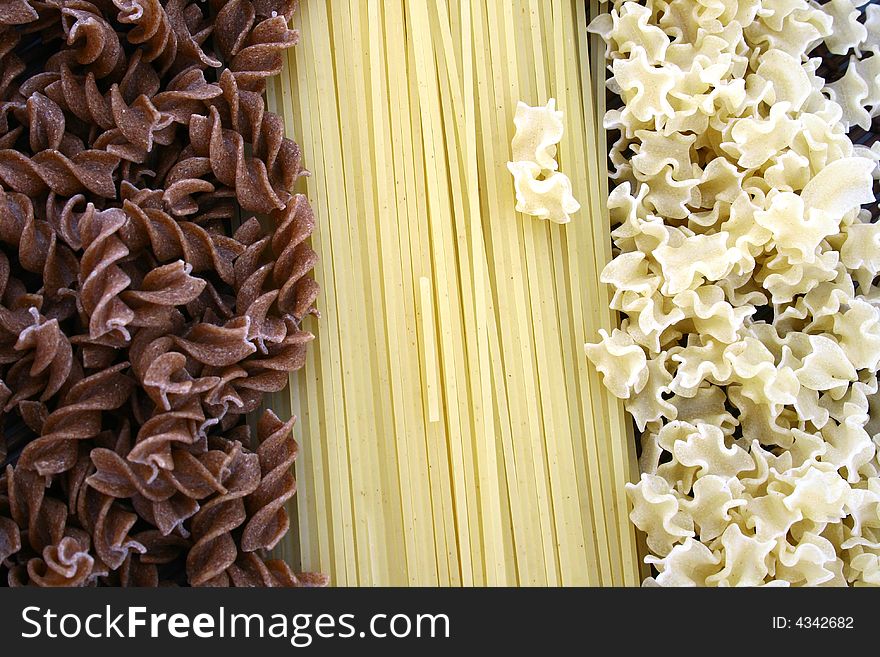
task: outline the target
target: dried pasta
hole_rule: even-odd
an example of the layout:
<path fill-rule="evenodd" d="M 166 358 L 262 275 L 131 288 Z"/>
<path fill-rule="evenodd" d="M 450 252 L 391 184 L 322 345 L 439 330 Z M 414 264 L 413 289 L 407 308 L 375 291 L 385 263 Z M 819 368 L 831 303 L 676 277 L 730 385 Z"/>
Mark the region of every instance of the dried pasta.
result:
<path fill-rule="evenodd" d="M 551 98 L 546 106 L 531 107 L 519 100 L 513 120 L 516 130 L 511 142 L 512 160 L 506 165 L 513 177 L 517 203 L 515 211 L 562 224 L 569 223 L 571 214 L 579 210 L 580 205 L 573 195 L 571 182 L 568 176 L 558 171 L 558 164 L 555 157 L 557 146 L 563 136 L 563 112 L 555 109 L 555 99 Z"/>
<path fill-rule="evenodd" d="M 303 160 L 313 175 L 300 181 L 315 206 L 316 273 L 327 311 L 309 321 L 317 338 L 292 386 L 288 404 L 303 418 L 303 451 L 296 463 L 298 479 L 325 483 L 296 493 L 298 539 L 279 543 L 280 551 L 305 570 L 328 570 L 336 583 L 351 585 L 631 585 L 638 582 L 638 561 L 623 488 L 634 467 L 621 405 L 601 387 L 598 373 L 583 356 L 583 342 L 600 328 L 611 330 L 613 320 L 597 276 L 606 251 L 597 144 L 585 2 L 523 0 L 412 2 L 401 1 L 311 0 L 302 6 L 303 42 L 288 54 L 287 73 L 266 91 L 288 127 L 303 135 Z M 518 214 L 508 160 L 524 168 L 523 182 L 539 187 L 531 198 L 558 221 L 576 210 L 562 198 L 582 200 L 584 219 L 561 226 L 551 221 L 530 221 Z M 518 139 L 517 128 L 534 112 L 551 120 Z"/>
<path fill-rule="evenodd" d="M 246 415 L 259 411 L 263 397 L 287 387 L 289 373 L 302 367 L 312 335 L 302 328 L 302 319 L 316 312 L 317 286 L 311 274 L 317 257 L 308 244 L 315 221 L 307 199 L 292 190 L 302 171 L 299 147 L 284 134 L 282 119 L 268 111 L 262 93 L 299 33 L 288 26 L 296 3 L 287 1 L 194 3 L 187 0 L 117 0 L 92 4 L 84 0 L 0 4 L 0 68 L 3 72 L 0 118 L 0 305 L 0 458 L 0 582 L 13 586 L 307 586 L 327 584 L 326 576 L 297 573 L 270 553 L 290 528 L 286 503 L 296 490 L 291 469 L 298 454 L 290 420 L 264 409 L 252 438 Z"/>
<path fill-rule="evenodd" d="M 614 186 L 608 198 L 615 255 L 601 275 L 613 291 L 612 307 L 621 312 L 621 326 L 585 348 L 612 392 L 625 401 L 641 433 L 640 481 L 627 486 L 634 524 L 645 533 L 653 573 L 644 584 L 668 586 L 727 586 L 878 585 L 879 485 L 876 424 L 871 418 L 878 392 L 876 225 L 865 205 L 874 204 L 878 157 L 871 149 L 853 144 L 846 131 L 856 125 L 867 127 L 876 101 L 864 75 L 878 55 L 872 46 L 877 6 L 868 6 L 866 22 L 852 1 L 735 2 L 708 4 L 616 1 L 590 27 L 605 40 L 611 75 L 608 85 L 623 101 L 605 115 L 605 127 L 619 133 L 610 153 Z M 812 51 L 821 45 L 837 55 L 853 54 L 844 77 L 826 84 Z"/>

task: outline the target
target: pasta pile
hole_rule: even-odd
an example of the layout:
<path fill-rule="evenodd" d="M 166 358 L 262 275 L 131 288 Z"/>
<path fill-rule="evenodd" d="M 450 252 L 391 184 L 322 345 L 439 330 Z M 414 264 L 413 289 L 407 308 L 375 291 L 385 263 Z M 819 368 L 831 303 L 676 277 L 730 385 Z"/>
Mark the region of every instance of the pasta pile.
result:
<path fill-rule="evenodd" d="M 579 0 L 437 0 L 309 0 L 301 6 L 302 43 L 288 53 L 288 68 L 266 92 L 292 132 L 303 135 L 304 160 L 313 174 L 301 181 L 319 217 L 312 242 L 320 257 L 314 272 L 324 291 L 322 317 L 308 319 L 317 337 L 292 385 L 289 404 L 302 421 L 303 456 L 296 463 L 298 480 L 311 483 L 296 495 L 298 539 L 281 543 L 282 554 L 305 569 L 326 571 L 340 585 L 637 585 L 640 569 L 623 486 L 635 473 L 634 445 L 627 435 L 622 404 L 602 388 L 599 375 L 582 355 L 586 339 L 614 322 L 598 273 L 612 251 L 602 217 L 601 135 L 593 111 L 594 58 L 588 41 L 586 3 Z M 517 213 L 507 162 L 519 158 L 511 149 L 517 101 L 544 107 L 554 97 L 566 123 L 554 157 L 584 207 L 574 221 L 563 226 Z"/>
<path fill-rule="evenodd" d="M 655 575 L 645 583 L 664 585 L 880 585 L 880 463 L 877 456 L 880 353 L 880 295 L 875 280 L 880 268 L 880 228 L 862 206 L 873 202 L 878 154 L 849 140 L 847 128 L 868 125 L 877 107 L 877 7 L 869 7 L 864 25 L 853 1 L 835 0 L 821 6 L 805 0 L 712 0 L 704 2 L 652 0 L 646 2 L 618 1 L 591 26 L 607 41 L 611 72 L 610 89 L 622 97 L 623 107 L 607 112 L 605 126 L 621 133 L 611 149 L 613 188 L 608 198 L 616 255 L 601 274 L 614 291 L 612 306 L 623 314 L 620 327 L 586 349 L 611 391 L 625 401 L 641 432 L 640 481 L 628 486 L 634 523 L 645 532 Z M 845 77 L 829 85 L 816 73 L 821 61 L 809 54 L 822 43 L 834 54 L 856 50 Z"/>
<path fill-rule="evenodd" d="M 289 193 L 301 173 L 299 147 L 284 135 L 281 118 L 267 111 L 262 96 L 267 80 L 280 71 L 284 52 L 298 40 L 288 25 L 294 3 L 281 0 L 210 2 L 139 0 L 19 0 L 0 3 L 0 420 L 5 431 L 0 444 L 0 578 L 12 586 L 167 585 L 293 586 L 325 583 L 321 576 L 296 576 L 284 562 L 265 557 L 289 529 L 284 503 L 294 494 L 292 423 L 264 411 L 253 444 L 245 415 L 259 409 L 263 396 L 287 386 L 289 372 L 302 366 L 310 336 L 299 324 L 313 311 L 318 289 L 310 274 L 316 258 L 306 242 L 315 222 L 305 197 Z"/>

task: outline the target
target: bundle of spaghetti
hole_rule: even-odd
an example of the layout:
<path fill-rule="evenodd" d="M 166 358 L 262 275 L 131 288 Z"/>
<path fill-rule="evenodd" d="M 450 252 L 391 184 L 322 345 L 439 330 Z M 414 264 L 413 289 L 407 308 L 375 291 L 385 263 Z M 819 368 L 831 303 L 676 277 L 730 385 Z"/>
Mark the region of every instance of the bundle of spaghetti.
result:
<path fill-rule="evenodd" d="M 324 570 L 338 585 L 635 585 L 639 569 L 624 489 L 635 468 L 621 405 L 604 388 L 582 351 L 587 336 L 616 322 L 597 276 L 610 257 L 601 178 L 606 175 L 594 107 L 594 56 L 586 33 L 586 5 L 573 0 L 367 2 L 314 0 L 300 7 L 301 42 L 287 57 L 285 71 L 266 90 L 268 104 L 302 140 L 303 160 L 311 175 L 298 181 L 314 206 L 315 277 L 324 292 L 321 315 L 303 324 L 316 337 L 286 401 L 275 395 L 273 408 L 288 406 L 302 421 L 303 456 L 297 461 L 297 478 L 309 485 L 297 494 L 293 519 L 300 539 L 283 541 L 277 551 L 303 568 Z M 508 169 L 516 101 L 544 105 L 552 96 L 565 114 L 566 130 L 557 156 L 584 208 L 567 227 L 518 215 Z"/>

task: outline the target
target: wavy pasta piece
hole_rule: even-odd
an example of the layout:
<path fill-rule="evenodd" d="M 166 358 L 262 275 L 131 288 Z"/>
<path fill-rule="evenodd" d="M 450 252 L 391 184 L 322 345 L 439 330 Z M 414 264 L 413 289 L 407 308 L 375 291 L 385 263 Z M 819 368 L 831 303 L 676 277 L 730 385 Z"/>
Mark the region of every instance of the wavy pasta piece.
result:
<path fill-rule="evenodd" d="M 867 28 L 857 20 L 860 13 L 851 0 L 831 0 L 822 6 L 822 10 L 832 19 L 831 34 L 824 40 L 830 52 L 834 54 L 847 54 L 851 48 L 855 47 L 867 38 Z"/>
<path fill-rule="evenodd" d="M 699 587 L 707 586 L 707 578 L 718 573 L 721 560 L 720 556 L 712 551 L 702 543 L 691 538 L 687 538 L 683 543 L 675 545 L 669 553 L 663 559 L 651 556 L 647 557 L 647 562 L 656 567 L 659 573 L 655 581 L 659 586 L 682 587 Z"/>
<path fill-rule="evenodd" d="M 693 523 L 689 516 L 681 511 L 680 502 L 666 481 L 660 477 L 643 474 L 637 484 L 627 484 L 627 493 L 633 504 L 631 519 L 638 528 L 646 533 L 649 547 L 657 554 L 665 556 L 671 552 L 675 544 L 694 536 Z"/>
<path fill-rule="evenodd" d="M 630 398 L 631 394 L 641 392 L 648 380 L 647 360 L 644 350 L 634 342 L 628 334 L 615 328 L 610 335 L 602 329 L 600 333 L 602 340 L 596 344 L 589 344 L 585 346 L 587 356 L 602 374 L 604 383 L 615 396 L 624 399 Z"/>
<path fill-rule="evenodd" d="M 579 210 L 581 205 L 573 198 L 571 181 L 565 174 L 555 172 L 543 179 L 538 178 L 541 172 L 537 164 L 529 162 L 510 162 L 507 167 L 513 175 L 517 202 L 516 211 L 561 224 L 568 223 L 571 219 L 570 215 Z"/>
<path fill-rule="evenodd" d="M 559 168 L 555 158 L 557 145 L 561 140 L 563 133 L 563 113 L 555 108 L 555 99 L 550 98 L 545 106 L 531 107 L 521 101 L 517 105 L 514 120 L 516 130 L 511 145 L 513 161 L 527 161 L 537 163 L 542 169 L 554 171 Z"/>
<path fill-rule="evenodd" d="M 625 114 L 630 114 L 639 122 L 649 122 L 660 117 L 671 117 L 676 113 L 667 96 L 674 88 L 681 73 L 666 68 L 656 68 L 650 65 L 646 52 L 643 48 L 633 48 L 628 59 L 617 59 L 613 61 L 614 76 L 626 104 Z"/>

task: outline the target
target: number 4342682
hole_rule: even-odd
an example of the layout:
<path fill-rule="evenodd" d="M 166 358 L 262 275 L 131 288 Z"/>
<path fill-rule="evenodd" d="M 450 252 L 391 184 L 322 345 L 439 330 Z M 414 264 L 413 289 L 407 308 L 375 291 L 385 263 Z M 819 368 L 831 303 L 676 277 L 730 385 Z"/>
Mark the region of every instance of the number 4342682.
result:
<path fill-rule="evenodd" d="M 808 616 L 798 617 L 794 620 L 780 616 L 774 618 L 772 625 L 774 629 L 787 629 L 791 628 L 802 629 L 854 629 L 854 621 L 853 617 L 830 617 L 818 616 L 812 617 Z"/>

